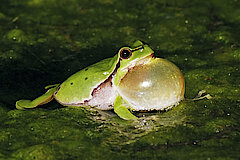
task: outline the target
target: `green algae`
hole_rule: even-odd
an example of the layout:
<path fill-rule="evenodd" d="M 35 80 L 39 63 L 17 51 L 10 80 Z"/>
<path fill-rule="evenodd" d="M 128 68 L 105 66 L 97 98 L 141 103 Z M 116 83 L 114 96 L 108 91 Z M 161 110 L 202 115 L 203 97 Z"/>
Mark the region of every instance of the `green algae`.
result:
<path fill-rule="evenodd" d="M 35 159 L 42 160 L 53 160 L 55 159 L 53 154 L 51 152 L 51 148 L 49 146 L 43 145 L 34 145 L 36 146 L 32 146 L 28 148 L 24 148 L 17 151 L 18 152 L 13 153 L 13 157 L 16 157 L 16 159 L 29 160 Z"/>
<path fill-rule="evenodd" d="M 230 159 L 239 159 L 240 147 L 240 97 L 240 77 L 239 72 L 240 50 L 239 46 L 240 38 L 239 26 L 240 22 L 239 11 L 240 4 L 238 0 L 218 0 L 202 1 L 176 0 L 168 1 L 164 0 L 154 1 L 141 0 L 132 2 L 126 1 L 102 0 L 89 1 L 85 0 L 80 1 L 76 0 L 67 1 L 63 0 L 24 0 L 20 1 L 12 0 L 2 0 L 0 8 L 0 112 L 0 159 Z M 184 74 L 186 85 L 186 99 L 170 110 L 163 112 L 135 113 L 140 119 L 134 122 L 121 120 L 111 111 L 96 111 L 89 108 L 66 108 L 54 102 L 33 110 L 20 111 L 15 109 L 15 101 L 23 98 L 32 99 L 44 93 L 44 86 L 64 81 L 67 77 L 82 68 L 107 57 L 113 56 L 121 46 L 130 44 L 138 38 L 150 44 L 157 56 L 166 58 L 177 64 Z M 213 98 L 196 101 L 192 100 L 202 89 Z"/>

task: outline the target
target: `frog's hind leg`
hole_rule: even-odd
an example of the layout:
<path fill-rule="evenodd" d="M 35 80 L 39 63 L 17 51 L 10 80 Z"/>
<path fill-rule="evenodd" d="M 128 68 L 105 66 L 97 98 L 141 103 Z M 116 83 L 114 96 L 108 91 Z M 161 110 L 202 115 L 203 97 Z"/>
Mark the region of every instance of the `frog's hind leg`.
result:
<path fill-rule="evenodd" d="M 16 102 L 16 108 L 21 110 L 25 109 L 34 108 L 38 106 L 39 105 L 45 104 L 51 101 L 54 97 L 53 98 L 54 93 L 58 90 L 59 84 L 54 84 L 56 85 L 50 85 L 45 87 L 45 89 L 48 89 L 46 93 L 39 97 L 31 101 L 32 100 L 20 100 Z"/>
<path fill-rule="evenodd" d="M 127 120 L 134 120 L 139 119 L 131 113 L 123 104 L 123 100 L 122 97 L 121 97 L 118 95 L 114 103 L 114 112 L 121 118 Z"/>

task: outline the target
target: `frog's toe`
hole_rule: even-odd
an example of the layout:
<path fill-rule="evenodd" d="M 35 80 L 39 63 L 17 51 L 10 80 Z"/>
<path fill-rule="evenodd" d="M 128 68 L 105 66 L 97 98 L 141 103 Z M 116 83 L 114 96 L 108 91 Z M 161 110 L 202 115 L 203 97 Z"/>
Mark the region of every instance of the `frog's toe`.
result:
<path fill-rule="evenodd" d="M 126 107 L 122 106 L 117 106 L 114 108 L 114 112 L 121 118 L 125 120 L 136 120 L 139 118 L 137 117 L 130 112 Z"/>
<path fill-rule="evenodd" d="M 16 102 L 16 108 L 20 110 L 23 110 L 29 108 L 33 108 L 36 106 L 32 105 L 32 101 L 30 100 L 20 100 Z"/>

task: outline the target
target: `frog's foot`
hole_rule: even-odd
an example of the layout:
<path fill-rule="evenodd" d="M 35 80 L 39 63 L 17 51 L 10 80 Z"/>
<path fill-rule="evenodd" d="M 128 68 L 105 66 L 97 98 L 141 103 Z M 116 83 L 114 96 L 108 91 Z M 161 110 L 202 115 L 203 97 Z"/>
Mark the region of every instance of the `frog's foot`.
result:
<path fill-rule="evenodd" d="M 16 108 L 21 110 L 25 109 L 34 108 L 38 106 L 39 105 L 40 105 L 50 102 L 53 98 L 54 93 L 57 91 L 59 84 L 55 84 L 57 85 L 50 85 L 45 87 L 45 89 L 49 89 L 48 90 L 46 93 L 32 101 L 30 100 L 20 100 L 16 102 Z"/>
<path fill-rule="evenodd" d="M 206 90 L 203 90 L 199 91 L 197 96 L 191 100 L 194 100 L 192 101 L 204 99 L 205 98 L 210 99 L 213 97 L 209 94 L 204 95 L 202 94 L 206 93 Z"/>
<path fill-rule="evenodd" d="M 118 95 L 114 103 L 114 112 L 121 118 L 127 120 L 134 120 L 139 119 L 131 113 L 123 104 L 123 102 L 122 97 L 121 97 Z"/>

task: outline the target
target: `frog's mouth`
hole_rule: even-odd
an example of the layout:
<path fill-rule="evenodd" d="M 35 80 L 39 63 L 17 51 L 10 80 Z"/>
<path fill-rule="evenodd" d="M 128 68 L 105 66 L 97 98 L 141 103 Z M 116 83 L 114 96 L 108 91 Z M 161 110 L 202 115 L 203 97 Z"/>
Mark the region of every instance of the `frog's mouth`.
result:
<path fill-rule="evenodd" d="M 151 54 L 144 57 L 140 59 L 139 58 L 135 64 L 135 66 L 140 65 L 145 65 L 143 64 L 149 63 L 150 60 L 155 58 L 154 53 L 151 53 Z"/>
<path fill-rule="evenodd" d="M 151 60 L 156 58 L 154 55 L 154 53 L 152 53 L 144 57 L 137 59 L 136 59 L 133 61 L 132 61 L 130 65 L 122 69 L 124 70 L 128 70 L 128 71 L 132 69 L 137 66 L 144 65 L 150 63 Z M 120 67 L 120 63 L 119 65 L 118 69 Z"/>

